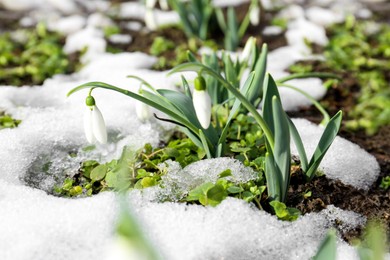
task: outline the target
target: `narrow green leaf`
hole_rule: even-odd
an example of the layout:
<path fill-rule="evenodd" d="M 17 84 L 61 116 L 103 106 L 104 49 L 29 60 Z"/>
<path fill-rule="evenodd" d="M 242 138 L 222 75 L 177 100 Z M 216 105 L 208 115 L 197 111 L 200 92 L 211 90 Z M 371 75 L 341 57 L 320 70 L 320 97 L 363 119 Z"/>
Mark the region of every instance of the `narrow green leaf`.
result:
<path fill-rule="evenodd" d="M 303 170 L 305 173 L 308 169 L 308 161 L 305 149 L 301 138 L 297 129 L 291 119 L 287 117 L 290 129 L 290 132 L 296 146 L 298 153 L 300 157 L 302 171 Z"/>
<path fill-rule="evenodd" d="M 193 105 L 192 99 L 187 96 L 184 94 L 176 91 L 165 89 L 158 89 L 157 92 L 164 97 L 181 112 L 184 117 L 198 128 L 202 127 L 201 126 L 196 115 L 195 109 Z"/>
<path fill-rule="evenodd" d="M 227 28 L 227 27 L 223 13 L 221 9 L 222 8 L 217 8 L 215 9 L 215 13 L 217 20 L 218 24 L 221 30 L 226 34 Z"/>
<path fill-rule="evenodd" d="M 322 135 L 314 153 L 309 163 L 309 168 L 307 172 L 305 174 L 309 181 L 315 176 L 315 173 L 319 166 L 322 160 L 333 141 L 337 135 L 338 132 L 341 125 L 342 115 L 342 111 L 339 111 L 336 115 L 331 118 L 324 131 Z"/>
<path fill-rule="evenodd" d="M 192 101 L 192 96 L 191 91 L 189 85 L 187 81 L 184 77 L 185 76 L 181 76 L 182 82 L 182 83 L 184 90 L 185 95 L 191 99 Z"/>
<path fill-rule="evenodd" d="M 264 84 L 263 103 L 263 116 L 264 120 L 267 124 L 273 134 L 275 131 L 273 114 L 273 112 L 272 100 L 275 95 L 280 101 L 280 96 L 275 82 L 270 74 L 267 74 L 265 78 Z"/>
<path fill-rule="evenodd" d="M 289 75 L 277 80 L 278 83 L 282 83 L 286 82 L 290 80 L 296 79 L 311 78 L 332 78 L 341 80 L 341 78 L 339 76 L 332 73 L 314 72 L 307 72 L 303 73 L 297 73 Z"/>
<path fill-rule="evenodd" d="M 266 153 L 265 166 L 265 174 L 267 183 L 268 197 L 272 200 L 280 201 L 281 197 L 281 190 L 280 192 L 281 181 L 280 176 L 279 169 L 276 167 L 274 158 L 272 154 L 273 153 L 268 152 Z"/>
<path fill-rule="evenodd" d="M 210 148 L 205 135 L 203 131 L 200 128 L 199 130 L 199 136 L 202 143 L 202 145 L 204 149 L 205 153 L 206 151 L 207 158 L 213 158 L 211 154 Z"/>
<path fill-rule="evenodd" d="M 336 234 L 335 230 L 330 230 L 327 235 L 320 245 L 318 250 L 316 254 L 313 258 L 313 260 L 336 260 L 336 254 L 337 250 L 336 241 Z"/>
<path fill-rule="evenodd" d="M 237 80 L 237 75 L 232 61 L 229 55 L 224 54 L 223 57 L 223 59 L 225 67 L 225 77 L 226 79 L 232 86 L 239 87 L 239 83 Z"/>
<path fill-rule="evenodd" d="M 254 83 L 250 90 L 250 91 L 247 97 L 248 97 L 249 101 L 257 108 L 260 103 L 263 92 L 263 87 L 267 85 L 264 82 L 266 76 L 267 62 L 268 49 L 267 44 L 263 44 L 262 47 L 261 53 L 257 61 L 254 69 L 255 73 Z"/>
<path fill-rule="evenodd" d="M 273 113 L 275 145 L 274 146 L 274 154 L 275 162 L 278 168 L 281 175 L 281 179 L 280 188 L 281 195 L 280 199 L 283 203 L 286 200 L 288 188 L 289 188 L 290 176 L 291 157 L 290 146 L 290 135 L 289 126 L 286 113 L 284 111 L 278 97 L 274 96 L 272 100 Z"/>

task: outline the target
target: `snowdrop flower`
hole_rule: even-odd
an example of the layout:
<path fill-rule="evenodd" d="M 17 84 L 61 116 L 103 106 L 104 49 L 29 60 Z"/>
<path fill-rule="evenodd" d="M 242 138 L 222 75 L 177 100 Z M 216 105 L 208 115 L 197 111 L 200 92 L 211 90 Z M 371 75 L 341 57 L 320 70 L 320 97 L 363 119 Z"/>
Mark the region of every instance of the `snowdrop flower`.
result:
<path fill-rule="evenodd" d="M 260 11 L 259 4 L 257 3 L 253 4 L 252 4 L 249 11 L 249 18 L 252 25 L 255 26 L 259 25 L 260 21 Z"/>
<path fill-rule="evenodd" d="M 137 116 L 140 121 L 144 122 L 150 119 L 152 115 L 151 112 L 150 107 L 146 104 L 140 101 L 136 101 L 136 112 Z"/>
<path fill-rule="evenodd" d="M 159 0 L 159 4 L 162 10 L 168 10 L 169 8 L 168 1 L 166 0 Z"/>
<path fill-rule="evenodd" d="M 256 38 L 255 38 L 251 36 L 247 41 L 243 50 L 240 56 L 239 55 L 239 60 L 242 64 L 242 62 L 246 62 L 249 63 L 251 58 L 252 51 L 254 50 L 256 43 Z"/>
<path fill-rule="evenodd" d="M 205 130 L 209 127 L 211 119 L 211 99 L 207 91 L 206 90 L 206 84 L 204 78 L 201 76 L 196 77 L 194 83 L 195 88 L 192 96 L 193 100 L 193 103 L 197 117 L 201 125 Z"/>
<path fill-rule="evenodd" d="M 157 0 L 146 0 L 145 5 L 146 8 L 149 9 L 153 9 L 155 7 L 156 3 Z"/>
<path fill-rule="evenodd" d="M 101 112 L 100 111 L 96 105 L 93 97 L 89 95 L 86 99 L 87 110 L 85 111 L 84 120 L 84 129 L 86 137 L 89 143 L 93 143 L 97 140 L 99 142 L 103 144 L 107 142 L 107 135 L 105 123 L 104 119 Z"/>
<path fill-rule="evenodd" d="M 145 23 L 148 29 L 153 31 L 157 29 L 157 24 L 155 15 L 153 9 L 149 8 L 147 8 L 145 14 Z"/>

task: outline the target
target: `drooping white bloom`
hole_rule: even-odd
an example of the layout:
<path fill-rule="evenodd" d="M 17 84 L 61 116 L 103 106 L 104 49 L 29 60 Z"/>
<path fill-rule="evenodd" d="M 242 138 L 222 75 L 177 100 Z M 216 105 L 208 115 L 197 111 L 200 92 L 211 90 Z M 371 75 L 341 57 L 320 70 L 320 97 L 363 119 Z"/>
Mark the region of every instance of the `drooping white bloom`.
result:
<path fill-rule="evenodd" d="M 148 29 L 153 31 L 157 29 L 157 24 L 155 15 L 153 9 L 147 8 L 145 12 L 145 23 Z"/>
<path fill-rule="evenodd" d="M 193 103 L 197 117 L 201 125 L 205 130 L 209 127 L 211 119 L 211 99 L 207 91 L 205 90 L 197 90 L 195 89 L 192 96 L 193 98 Z"/>
<path fill-rule="evenodd" d="M 159 4 L 162 10 L 168 10 L 169 8 L 168 1 L 166 0 L 159 0 Z"/>
<path fill-rule="evenodd" d="M 245 61 L 249 64 L 250 62 L 251 55 L 253 50 L 254 50 L 256 43 L 256 38 L 255 38 L 251 36 L 247 41 L 243 50 L 240 56 L 239 55 L 239 60 L 241 63 Z"/>
<path fill-rule="evenodd" d="M 252 25 L 255 26 L 259 25 L 260 21 L 260 9 L 258 5 L 259 4 L 252 6 L 249 11 L 249 18 Z"/>
<path fill-rule="evenodd" d="M 145 3 L 145 7 L 148 9 L 153 9 L 155 7 L 157 0 L 146 0 Z"/>
<path fill-rule="evenodd" d="M 137 116 L 140 121 L 144 122 L 151 118 L 152 114 L 149 106 L 146 104 L 140 101 L 136 101 L 136 112 Z"/>
<path fill-rule="evenodd" d="M 93 106 L 87 106 L 87 108 L 84 115 L 84 129 L 86 137 L 89 143 L 93 143 L 97 141 L 103 144 L 107 143 L 107 134 L 105 122 L 101 112 L 100 111 L 96 105 L 91 105 Z"/>

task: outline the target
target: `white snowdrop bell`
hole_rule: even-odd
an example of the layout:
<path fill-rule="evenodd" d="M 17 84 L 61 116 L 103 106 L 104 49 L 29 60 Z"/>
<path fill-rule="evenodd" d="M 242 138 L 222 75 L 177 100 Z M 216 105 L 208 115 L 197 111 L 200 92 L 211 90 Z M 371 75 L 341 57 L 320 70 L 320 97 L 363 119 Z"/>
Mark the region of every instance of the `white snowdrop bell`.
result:
<path fill-rule="evenodd" d="M 201 125 L 205 130 L 209 127 L 211 119 L 211 109 L 212 105 L 211 103 L 211 99 L 206 89 L 206 86 L 205 81 L 203 77 L 200 76 L 195 79 L 195 89 L 192 96 L 193 100 L 193 103 L 197 117 Z"/>
<path fill-rule="evenodd" d="M 239 60 L 241 63 L 245 61 L 249 64 L 251 60 L 252 57 L 251 56 L 253 50 L 254 50 L 256 43 L 256 38 L 255 38 L 251 36 L 247 41 L 242 52 L 239 57 Z"/>
<path fill-rule="evenodd" d="M 146 25 L 149 30 L 153 31 L 157 29 L 157 25 L 156 18 L 154 12 L 154 10 L 152 9 L 147 8 L 145 14 L 145 23 Z"/>
<path fill-rule="evenodd" d="M 137 116 L 140 121 L 144 122 L 150 119 L 152 115 L 150 108 L 148 105 L 142 102 L 137 100 L 136 103 L 136 112 Z"/>
<path fill-rule="evenodd" d="M 88 96 L 87 99 L 86 104 L 87 102 L 87 108 L 84 115 L 84 129 L 86 137 L 89 143 L 95 143 L 93 142 L 97 141 L 100 143 L 105 144 L 107 141 L 107 134 L 105 122 L 103 117 L 102 114 L 99 109 L 95 104 L 95 102 L 92 96 Z"/>
<path fill-rule="evenodd" d="M 249 18 L 252 25 L 255 26 L 259 25 L 260 21 L 260 9 L 258 5 L 251 7 L 249 11 L 250 12 L 249 14 Z"/>

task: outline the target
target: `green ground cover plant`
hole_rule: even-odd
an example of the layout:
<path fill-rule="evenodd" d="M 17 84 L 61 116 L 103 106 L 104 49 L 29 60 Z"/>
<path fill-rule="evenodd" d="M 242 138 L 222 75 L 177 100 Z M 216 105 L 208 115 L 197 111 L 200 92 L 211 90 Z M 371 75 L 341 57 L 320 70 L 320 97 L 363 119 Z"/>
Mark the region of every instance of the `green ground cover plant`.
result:
<path fill-rule="evenodd" d="M 77 62 L 70 59 L 70 57 L 64 53 L 62 49 L 65 38 L 57 33 L 47 31 L 45 24 L 40 23 L 35 28 L 27 29 L 20 29 L 12 33 L 6 32 L 0 36 L 0 84 L 17 86 L 24 85 L 37 85 L 42 84 L 44 80 L 51 77 L 56 74 L 68 74 L 74 72 L 79 66 Z"/>
<path fill-rule="evenodd" d="M 10 115 L 5 113 L 4 111 L 0 111 L 0 131 L 1 129 L 10 128 L 14 128 L 18 126 L 21 122 L 21 120 L 15 119 Z"/>
<path fill-rule="evenodd" d="M 321 64 L 326 70 L 341 74 L 346 73 L 356 79 L 359 86 L 358 102 L 348 114 L 349 119 L 345 122 L 348 129 L 354 130 L 363 129 L 369 135 L 375 134 L 381 126 L 390 125 L 390 90 L 389 86 L 390 60 L 390 25 L 382 23 L 377 23 L 370 21 L 359 21 L 350 15 L 345 23 L 336 25 L 329 29 L 330 39 L 329 43 L 324 50 L 325 61 Z M 289 69 L 293 72 L 302 72 L 313 71 L 313 66 L 309 64 L 300 65 L 294 65 Z M 330 84 L 335 84 L 333 80 Z"/>
<path fill-rule="evenodd" d="M 242 21 L 238 21 L 234 7 L 228 7 L 225 13 L 221 8 L 213 6 L 210 0 L 193 0 L 185 2 L 177 0 L 170 0 L 169 4 L 179 15 L 182 28 L 188 38 L 197 38 L 204 41 L 208 39 L 217 32 L 221 32 L 224 36 L 224 46 L 226 50 L 235 51 L 239 45 L 247 29 L 250 24 L 256 26 L 259 24 L 260 10 L 260 2 L 256 0 L 252 0 L 246 15 Z M 219 26 L 211 26 L 216 23 Z"/>

